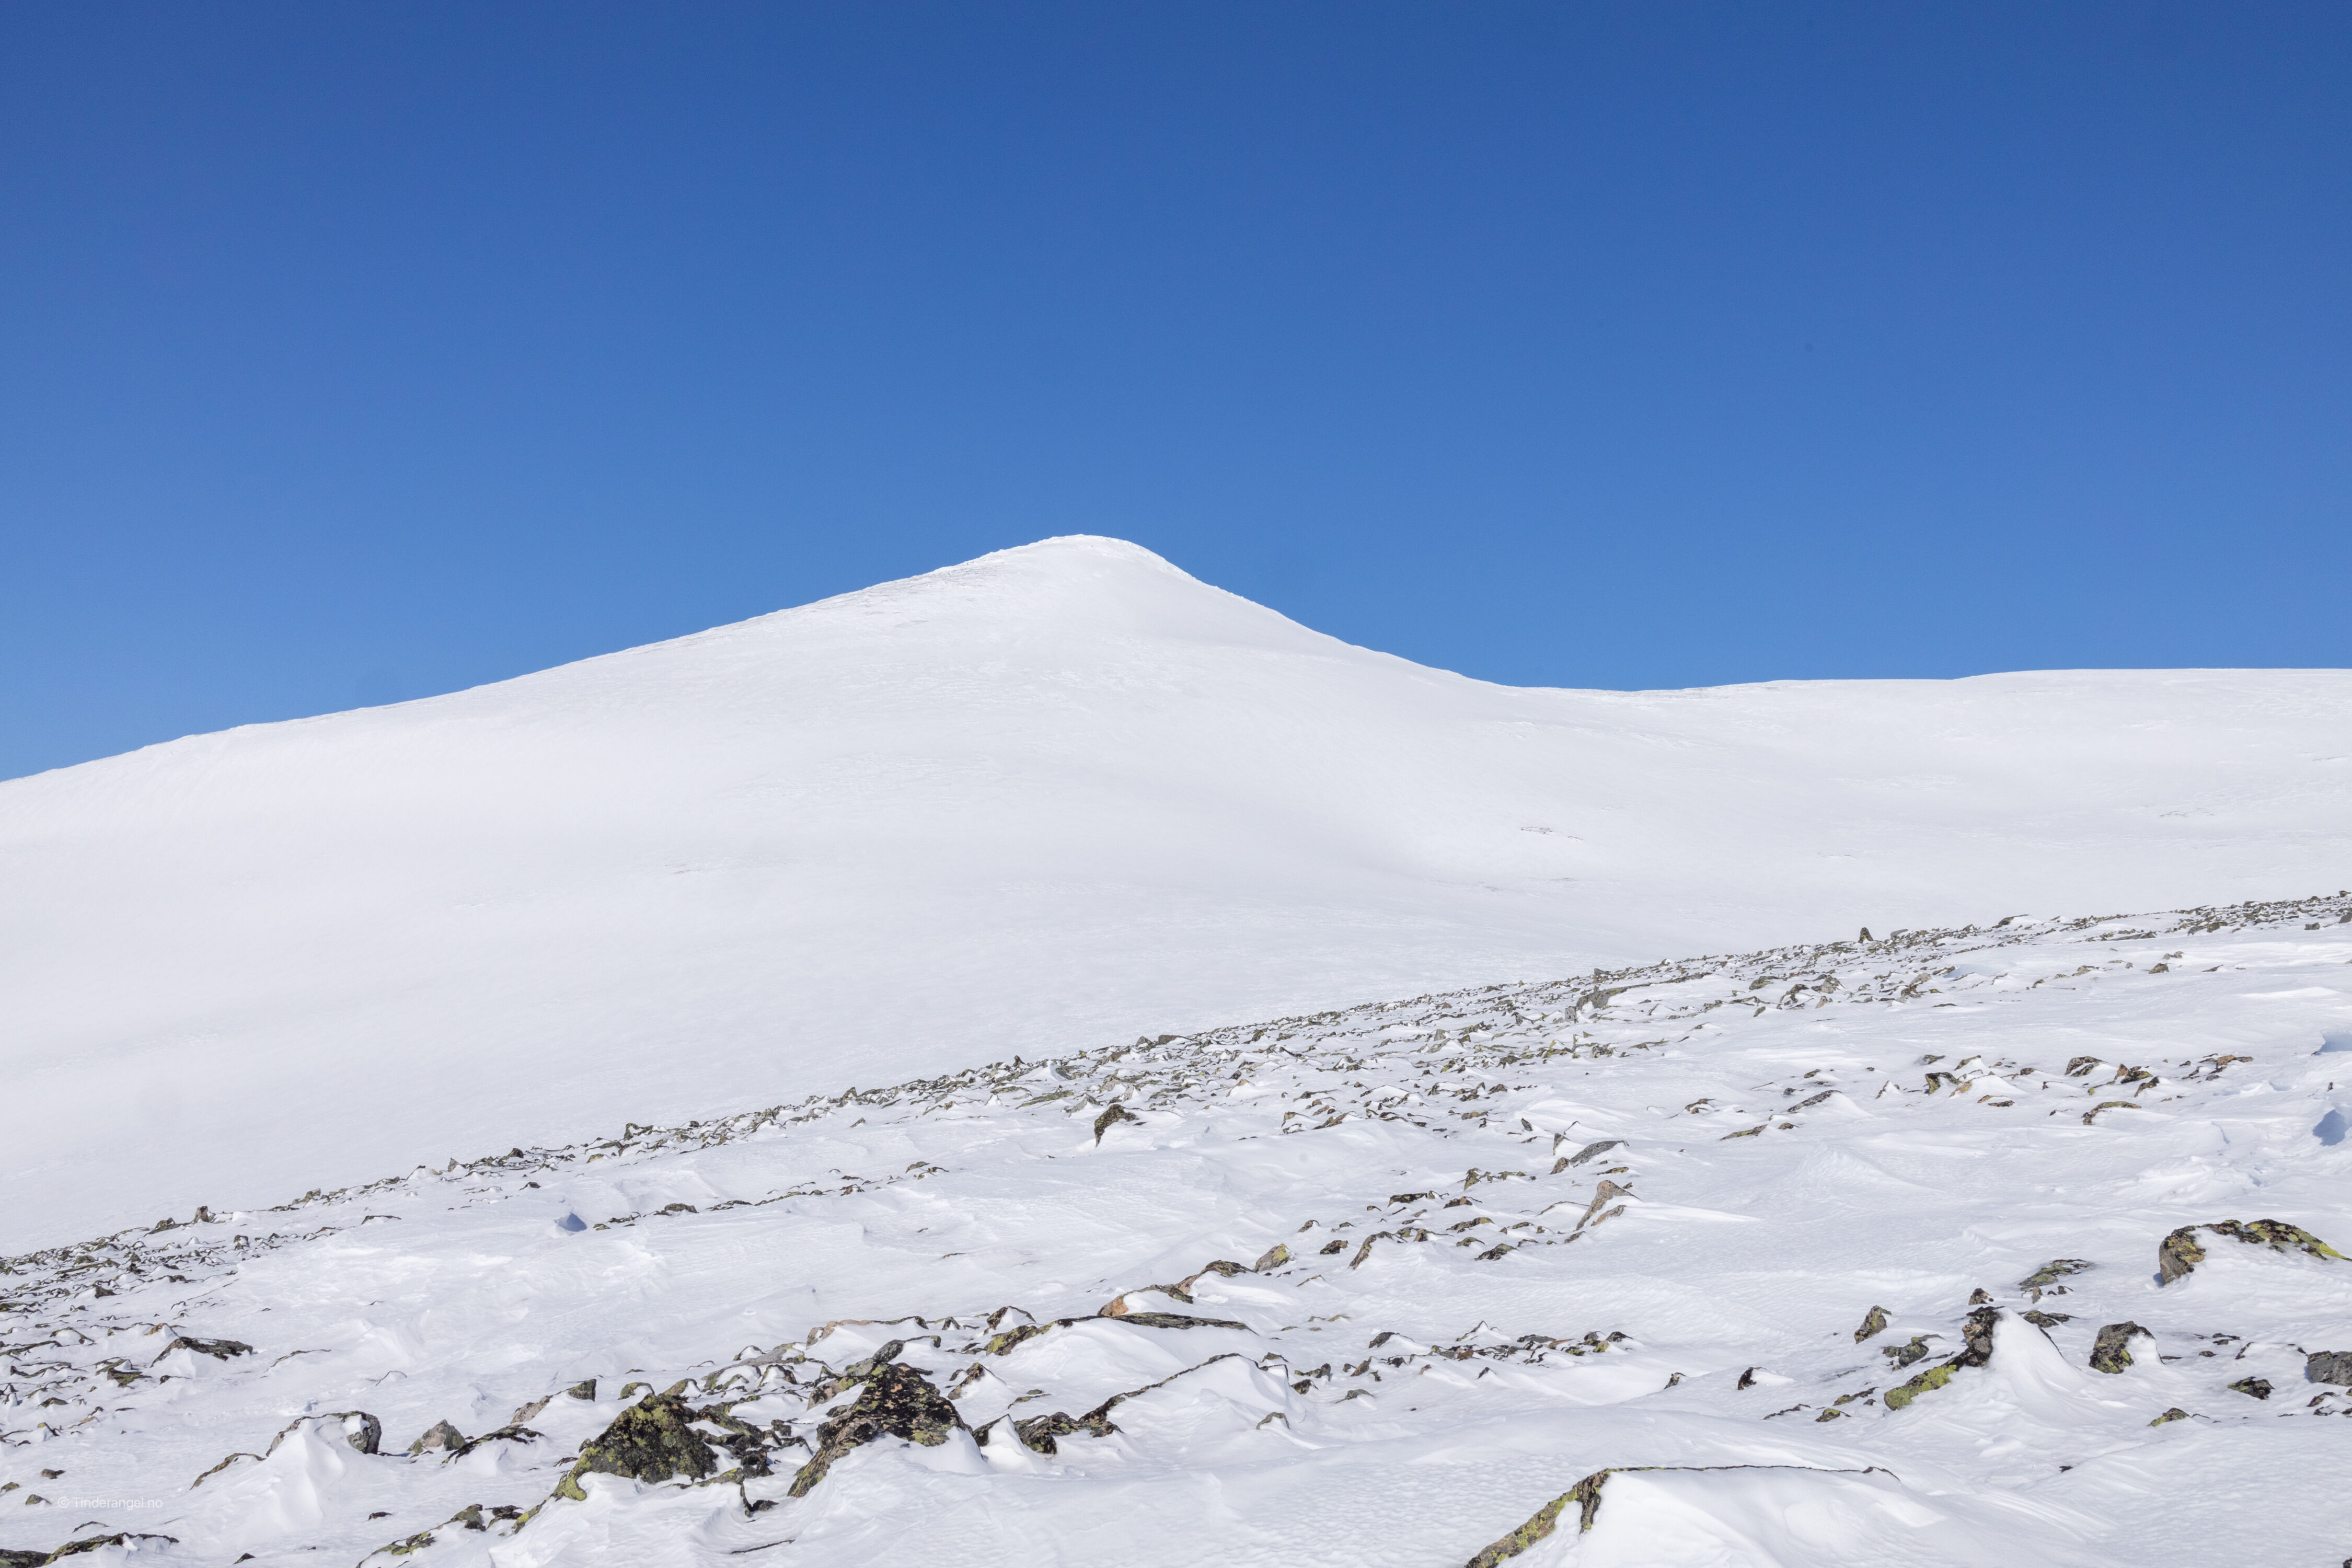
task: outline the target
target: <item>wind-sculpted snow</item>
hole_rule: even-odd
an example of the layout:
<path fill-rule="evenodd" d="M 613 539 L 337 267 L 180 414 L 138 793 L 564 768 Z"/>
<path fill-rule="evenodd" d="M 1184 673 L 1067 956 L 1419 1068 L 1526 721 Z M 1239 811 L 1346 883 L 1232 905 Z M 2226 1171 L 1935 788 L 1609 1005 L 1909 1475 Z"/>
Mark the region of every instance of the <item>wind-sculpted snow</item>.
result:
<path fill-rule="evenodd" d="M 2352 1090 L 2352 896 L 1896 935 L 1419 997 L 965 1070 L 561 1148 L 523 1148 L 243 1214 L 208 1212 L 6 1261 L 0 1561 L 502 1564 L 623 1563 L 1462 1564 L 2330 1563 L 2352 1550 L 2352 1505 L 2336 1484 L 2352 1443 L 2352 1282 L 2346 1149 L 2321 1129 Z"/>

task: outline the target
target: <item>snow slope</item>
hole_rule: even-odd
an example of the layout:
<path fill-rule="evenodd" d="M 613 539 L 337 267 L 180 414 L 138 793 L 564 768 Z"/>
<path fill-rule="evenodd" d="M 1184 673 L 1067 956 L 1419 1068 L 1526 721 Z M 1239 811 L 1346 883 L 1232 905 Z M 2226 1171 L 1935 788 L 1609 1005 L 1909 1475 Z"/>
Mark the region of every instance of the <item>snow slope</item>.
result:
<path fill-rule="evenodd" d="M 2321 1568 L 2352 1549 L 2352 1145 L 2341 1132 L 2352 1054 L 2352 897 L 1912 934 L 1409 999 L 959 1073 L 464 1163 L 7 1260 L 0 1458 L 0 1554 L 121 1539 L 68 1563 L 514 1568 L 554 1564 L 1259 1568 Z M 2273 1238 L 2205 1227 L 2271 1220 Z"/>
<path fill-rule="evenodd" d="M 201 1204 L 247 1207 L 411 1164 L 917 1074 L 1435 986 L 1555 975 L 1604 963 L 2055 909 L 2147 908 L 2352 882 L 2352 676 L 2343 672 L 2063 672 L 1939 682 L 1822 682 L 1647 693 L 1502 689 L 1342 644 L 1194 580 L 1132 544 L 1063 538 L 700 635 L 425 701 L 188 739 L 0 785 L 0 1052 L 11 1108 L 0 1240 L 21 1247 Z"/>

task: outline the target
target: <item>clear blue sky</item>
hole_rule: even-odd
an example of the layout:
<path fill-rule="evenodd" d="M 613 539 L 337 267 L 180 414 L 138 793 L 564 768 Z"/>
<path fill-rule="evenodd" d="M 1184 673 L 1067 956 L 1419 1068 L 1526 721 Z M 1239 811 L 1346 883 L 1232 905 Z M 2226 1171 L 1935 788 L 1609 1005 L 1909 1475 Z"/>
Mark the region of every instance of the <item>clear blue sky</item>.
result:
<path fill-rule="evenodd" d="M 2352 8 L 2339 4 L 1567 4 L 819 5 L 14 0 L 0 22 L 0 776 L 50 767 L 188 732 L 444 691 L 739 618 L 1064 531 L 1118 533 L 1327 632 L 1508 683 L 1637 687 L 2085 666 L 2311 666 L 2352 663 Z"/>

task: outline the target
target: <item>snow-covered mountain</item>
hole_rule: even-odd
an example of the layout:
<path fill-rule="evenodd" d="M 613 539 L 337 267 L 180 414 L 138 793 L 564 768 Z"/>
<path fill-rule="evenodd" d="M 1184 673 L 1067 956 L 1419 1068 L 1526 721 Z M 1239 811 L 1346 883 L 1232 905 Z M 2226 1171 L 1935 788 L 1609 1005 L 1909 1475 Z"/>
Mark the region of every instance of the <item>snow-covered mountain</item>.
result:
<path fill-rule="evenodd" d="M 1553 977 L 1616 963 L 2056 910 L 2145 908 L 2296 894 L 2352 880 L 2352 676 L 2343 672 L 2063 672 L 1937 682 L 1816 682 L 1649 693 L 1500 688 L 1338 643 L 1110 539 L 1064 538 L 703 634 L 429 700 L 197 737 L 0 785 L 0 1054 L 11 1109 L 0 1238 L 16 1247 L 63 1241 L 197 1205 L 244 1208 L 509 1145 L 575 1142 L 636 1121 L 685 1121 L 803 1095 L 1436 988 Z M 1563 586 L 1563 593 L 1653 592 L 1672 616 L 1670 584 Z"/>

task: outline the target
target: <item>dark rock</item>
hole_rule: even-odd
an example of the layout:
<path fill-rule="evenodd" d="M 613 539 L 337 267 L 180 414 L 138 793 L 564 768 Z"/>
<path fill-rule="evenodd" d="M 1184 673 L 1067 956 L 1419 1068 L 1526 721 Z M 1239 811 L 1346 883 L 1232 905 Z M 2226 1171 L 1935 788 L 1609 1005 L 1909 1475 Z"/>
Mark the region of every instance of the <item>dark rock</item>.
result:
<path fill-rule="evenodd" d="M 2305 1375 L 2308 1382 L 2334 1384 L 2352 1384 L 2352 1352 L 2323 1352 L 2310 1354 L 2307 1359 Z"/>
<path fill-rule="evenodd" d="M 1888 1317 L 1885 1308 L 1874 1305 L 1868 1311 L 1853 1336 L 1855 1342 L 1863 1342 L 1884 1331 L 1888 1325 Z"/>
<path fill-rule="evenodd" d="M 2173 1421 L 2189 1418 L 2189 1413 L 2178 1407 L 2170 1407 L 2151 1421 L 2148 1425 L 2152 1426 L 2163 1425 Z"/>
<path fill-rule="evenodd" d="M 2065 1288 L 2054 1283 L 2061 1279 L 2087 1270 L 2095 1266 L 2088 1260 L 2074 1258 L 2057 1258 L 2044 1264 L 2019 1282 L 2018 1289 L 2029 1294 L 2032 1300 L 2038 1301 L 2046 1289 L 2056 1293 L 2065 1293 Z"/>
<path fill-rule="evenodd" d="M 216 1359 L 226 1361 L 233 1357 L 253 1353 L 253 1346 L 240 1342 L 196 1338 L 192 1336 L 178 1336 L 168 1342 L 155 1359 L 159 1361 L 175 1350 L 184 1349 Z"/>
<path fill-rule="evenodd" d="M 2030 1310 L 2021 1314 L 2022 1320 L 2046 1331 L 2057 1324 L 2073 1321 L 2071 1314 L 2047 1312 L 2036 1310 Z"/>
<path fill-rule="evenodd" d="M 445 1420 L 437 1422 L 411 1445 L 407 1451 L 412 1456 L 436 1450 L 453 1450 L 463 1447 L 466 1440 L 463 1434 Z"/>
<path fill-rule="evenodd" d="M 2249 1377 L 2227 1385 L 2231 1391 L 2242 1393 L 2260 1400 L 2266 1400 L 2273 1391 L 2273 1386 L 2267 1380 L 2257 1377 Z"/>
<path fill-rule="evenodd" d="M 2201 1229 L 2244 1243 L 2266 1245 L 2273 1251 L 2299 1250 L 2315 1258 L 2342 1260 L 2344 1256 L 2307 1231 L 2273 1219 L 2263 1219 L 2250 1222 L 2230 1221 L 2180 1227 L 2168 1235 L 2158 1247 L 2158 1283 L 2166 1285 L 2189 1274 L 2208 1255 L 2195 1234 Z"/>
<path fill-rule="evenodd" d="M 586 1474 L 612 1474 L 653 1484 L 683 1475 L 695 1481 L 709 1478 L 717 1468 L 708 1439 L 688 1426 L 701 1415 L 675 1392 L 646 1394 L 638 1404 L 624 1410 L 604 1432 L 583 1446 L 578 1461 L 556 1487 L 555 1495 L 577 1500 L 586 1500 L 578 1479 Z"/>
<path fill-rule="evenodd" d="M 1113 1126 L 1122 1121 L 1139 1122 L 1141 1119 L 1128 1111 L 1123 1105 L 1114 1103 L 1097 1117 L 1094 1124 L 1095 1143 L 1098 1145 L 1106 1132 Z"/>
<path fill-rule="evenodd" d="M 2095 1342 L 2087 1364 L 2094 1370 L 2105 1373 L 2119 1374 L 2134 1363 L 2128 1342 L 2135 1337 L 2153 1337 L 2151 1332 L 2135 1322 L 2127 1321 L 2102 1326 L 2097 1331 Z"/>
<path fill-rule="evenodd" d="M 953 1431 L 966 1428 L 953 1405 L 915 1368 L 895 1364 L 877 1368 L 867 1379 L 853 1406 L 821 1426 L 816 1453 L 801 1468 L 791 1486 L 789 1496 L 803 1497 L 824 1479 L 831 1465 L 845 1453 L 888 1435 L 925 1446 L 939 1446 Z"/>
<path fill-rule="evenodd" d="M 1908 1366 L 1924 1358 L 1928 1352 L 1925 1336 L 1914 1336 L 1906 1345 L 1883 1347 L 1880 1352 L 1890 1360 L 1893 1368 L 1898 1370 Z"/>
<path fill-rule="evenodd" d="M 596 1396 L 597 1379 L 590 1378 L 563 1390 L 567 1396 L 580 1400 L 593 1402 Z"/>

